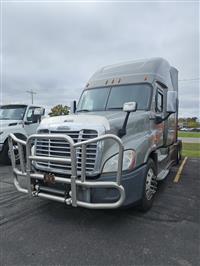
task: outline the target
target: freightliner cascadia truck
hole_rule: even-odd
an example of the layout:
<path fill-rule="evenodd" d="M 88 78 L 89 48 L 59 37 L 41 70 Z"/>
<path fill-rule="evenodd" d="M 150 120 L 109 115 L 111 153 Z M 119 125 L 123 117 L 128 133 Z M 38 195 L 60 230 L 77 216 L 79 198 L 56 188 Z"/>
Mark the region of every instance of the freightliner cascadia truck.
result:
<path fill-rule="evenodd" d="M 177 164 L 181 157 L 181 142 L 177 140 L 178 102 L 178 71 L 162 58 L 152 58 L 152 59 L 136 61 L 103 67 L 91 77 L 81 95 L 77 105 L 73 102 L 70 115 L 64 116 L 47 118 L 42 121 L 37 130 L 37 134 L 31 135 L 24 141 L 11 134 L 9 140 L 10 150 L 14 175 L 14 183 L 18 191 L 24 192 L 33 196 L 61 202 L 68 205 L 97 209 L 102 208 L 106 209 L 110 208 L 127 207 L 138 205 L 141 210 L 146 211 L 151 208 L 156 193 L 158 189 L 158 182 L 166 178 L 173 164 Z M 20 165 L 16 164 L 13 149 L 13 143 L 17 143 L 20 157 Z M 22 186 L 21 179 L 26 179 L 26 185 Z"/>

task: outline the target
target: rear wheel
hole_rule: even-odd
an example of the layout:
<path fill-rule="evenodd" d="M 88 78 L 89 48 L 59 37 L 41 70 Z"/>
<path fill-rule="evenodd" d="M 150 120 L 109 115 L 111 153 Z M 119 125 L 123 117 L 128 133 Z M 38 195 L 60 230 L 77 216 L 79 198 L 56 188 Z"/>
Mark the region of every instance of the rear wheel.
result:
<path fill-rule="evenodd" d="M 157 190 L 156 171 L 156 169 L 154 161 L 151 159 L 149 159 L 147 163 L 147 168 L 145 177 L 144 182 L 143 196 L 142 199 L 140 206 L 140 210 L 144 212 L 148 211 L 152 206 L 154 199 L 155 194 Z"/>
<path fill-rule="evenodd" d="M 182 158 L 182 143 L 180 140 L 177 146 L 176 157 L 176 164 L 178 165 L 180 162 Z"/>

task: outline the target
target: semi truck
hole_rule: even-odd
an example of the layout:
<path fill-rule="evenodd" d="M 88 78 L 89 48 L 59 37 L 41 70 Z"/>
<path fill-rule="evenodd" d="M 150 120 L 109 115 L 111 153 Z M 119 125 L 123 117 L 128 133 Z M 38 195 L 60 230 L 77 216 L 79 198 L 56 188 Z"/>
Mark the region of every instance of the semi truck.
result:
<path fill-rule="evenodd" d="M 153 203 L 158 187 L 158 182 L 166 178 L 172 166 L 181 160 L 181 142 L 177 138 L 178 106 L 178 72 L 176 68 L 171 66 L 165 59 L 159 58 L 142 60 L 107 66 L 100 69 L 91 77 L 84 88 L 77 105 L 73 102 L 70 115 L 44 119 L 39 126 L 36 134 L 30 135 L 26 141 L 21 140 L 10 133 L 9 143 L 14 177 L 14 183 L 18 191 L 26 193 L 34 197 L 38 197 L 56 201 L 69 205 L 94 209 L 109 209 L 123 207 L 137 206 L 143 211 L 149 210 Z M 13 149 L 13 143 L 17 143 L 20 155 L 20 165 L 16 165 Z M 26 179 L 26 186 L 21 185 L 21 178 Z M 24 147 L 26 147 L 26 155 L 24 155 Z"/>
<path fill-rule="evenodd" d="M 30 105 L 24 104 L 7 104 L 3 105 L 0 105 L 0 164 L 10 164 L 10 156 L 8 144 L 8 138 L 10 133 L 14 134 L 17 137 L 22 140 L 26 140 L 28 136 L 36 132 L 40 120 L 45 111 L 43 107 L 39 106 Z M 14 153 L 16 161 L 19 161 L 18 147 L 16 143 L 14 146 L 13 144 Z"/>

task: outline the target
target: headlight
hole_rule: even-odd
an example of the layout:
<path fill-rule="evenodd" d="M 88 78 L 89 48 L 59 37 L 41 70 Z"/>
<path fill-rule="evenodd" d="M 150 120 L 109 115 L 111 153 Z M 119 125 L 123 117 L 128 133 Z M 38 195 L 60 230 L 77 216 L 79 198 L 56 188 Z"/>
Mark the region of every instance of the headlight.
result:
<path fill-rule="evenodd" d="M 3 131 L 1 131 L 0 134 L 1 136 L 3 133 Z"/>
<path fill-rule="evenodd" d="M 123 171 L 126 170 L 131 170 L 135 167 L 136 161 L 136 152 L 133 150 L 126 150 L 125 152 L 124 150 L 123 163 Z M 118 154 L 116 154 L 108 159 L 105 163 L 103 167 L 102 173 L 115 172 L 117 172 L 118 166 Z"/>

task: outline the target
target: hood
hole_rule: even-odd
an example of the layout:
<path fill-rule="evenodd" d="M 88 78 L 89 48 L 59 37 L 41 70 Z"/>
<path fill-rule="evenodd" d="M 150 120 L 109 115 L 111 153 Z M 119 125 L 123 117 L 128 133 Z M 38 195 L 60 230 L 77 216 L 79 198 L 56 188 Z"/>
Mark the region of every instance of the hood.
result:
<path fill-rule="evenodd" d="M 42 120 L 38 130 L 44 129 L 55 130 L 53 129 L 62 130 L 68 130 L 72 131 L 74 130 L 91 129 L 95 129 L 100 131 L 104 131 L 104 132 L 110 129 L 110 125 L 108 120 L 105 117 L 97 115 L 79 114 L 72 114 L 74 115 L 58 116 L 54 117 L 46 118 Z"/>
<path fill-rule="evenodd" d="M 123 110 L 118 111 L 114 110 L 116 111 L 103 111 L 99 112 L 98 111 L 99 116 L 102 116 L 107 119 L 107 120 L 109 124 L 109 128 L 108 133 L 117 134 L 118 130 L 122 127 L 126 116 L 126 112 L 122 111 Z M 131 132 L 134 133 L 141 131 L 144 129 L 143 126 L 145 127 L 145 123 L 150 120 L 148 119 L 149 115 L 149 112 L 147 111 L 139 110 L 135 112 L 131 112 L 129 117 L 127 126 L 127 130 L 131 129 Z M 98 112 L 90 112 L 92 113 L 89 114 L 94 115 Z M 138 126 L 139 124 L 139 128 Z"/>
<path fill-rule="evenodd" d="M 15 126 L 21 122 L 22 121 L 16 120 L 0 120 L 0 129 L 1 129 L 11 126 Z"/>
<path fill-rule="evenodd" d="M 104 129 L 104 131 L 115 134 L 118 130 L 118 129 L 122 127 L 126 114 L 126 113 L 122 111 L 118 111 L 103 111 L 83 113 L 76 114 L 63 116 L 52 117 L 43 119 L 38 129 L 40 130 L 44 128 L 44 129 L 48 129 L 52 130 L 60 128 L 61 130 L 86 129 Z M 133 123 L 134 123 L 141 119 L 144 119 L 144 116 L 147 116 L 148 111 L 137 111 L 130 114 L 129 121 L 128 120 L 127 130 L 129 127 L 133 127 Z"/>

